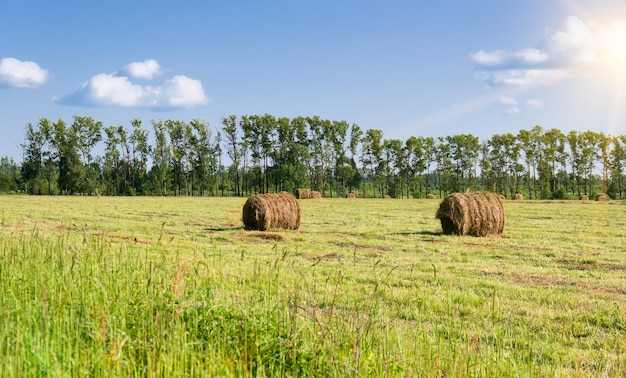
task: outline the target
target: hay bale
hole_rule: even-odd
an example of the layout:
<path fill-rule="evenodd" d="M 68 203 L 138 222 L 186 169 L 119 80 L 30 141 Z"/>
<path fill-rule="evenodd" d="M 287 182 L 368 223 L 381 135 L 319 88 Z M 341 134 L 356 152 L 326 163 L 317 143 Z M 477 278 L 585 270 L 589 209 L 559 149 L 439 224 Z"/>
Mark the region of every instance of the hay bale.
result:
<path fill-rule="evenodd" d="M 523 200 L 523 195 L 519 193 L 515 193 L 517 194 L 514 194 L 513 199 L 514 200 Z"/>
<path fill-rule="evenodd" d="M 595 195 L 595 200 L 598 201 L 610 201 L 610 197 L 605 193 L 599 193 Z"/>
<path fill-rule="evenodd" d="M 476 236 L 494 235 L 501 234 L 504 228 L 505 220 L 505 215 L 503 203 L 498 195 L 490 192 L 469 192 L 467 193 L 454 193 L 445 198 L 440 205 L 440 207 L 436 213 L 436 218 L 440 219 L 444 234 L 455 234 L 461 236 L 465 235 Z"/>
<path fill-rule="evenodd" d="M 581 195 L 580 200 L 583 201 L 589 201 L 589 196 L 587 195 Z"/>
<path fill-rule="evenodd" d="M 243 210 L 242 220 L 244 224 L 244 229 L 264 231 L 277 228 L 296 230 L 299 228 L 301 215 L 300 207 L 298 202 L 294 196 L 286 192 L 276 194 L 260 194 L 249 197 L 244 205 Z"/>
<path fill-rule="evenodd" d="M 384 195 L 383 199 L 384 198 L 385 199 L 389 199 L 393 198 L 389 195 Z"/>
<path fill-rule="evenodd" d="M 311 198 L 314 199 L 321 199 L 322 197 L 321 193 L 318 191 L 312 191 L 311 194 Z"/>
<path fill-rule="evenodd" d="M 436 196 L 433 194 L 429 193 L 426 195 L 426 199 L 433 200 L 431 199 L 436 199 Z"/>
<path fill-rule="evenodd" d="M 311 193 L 309 189 L 301 188 L 300 188 L 296 190 L 295 195 L 297 199 L 310 199 L 311 197 Z"/>
<path fill-rule="evenodd" d="M 356 198 L 356 194 L 355 192 L 351 192 L 347 194 L 346 197 L 347 198 L 355 199 Z"/>

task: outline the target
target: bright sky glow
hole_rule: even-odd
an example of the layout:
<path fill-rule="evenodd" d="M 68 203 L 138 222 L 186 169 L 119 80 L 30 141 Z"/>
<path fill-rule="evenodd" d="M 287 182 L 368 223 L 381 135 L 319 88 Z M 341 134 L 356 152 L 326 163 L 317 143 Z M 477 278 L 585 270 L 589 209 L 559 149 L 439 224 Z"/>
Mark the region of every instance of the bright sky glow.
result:
<path fill-rule="evenodd" d="M 151 119 L 208 119 L 213 128 L 219 129 L 222 116 L 267 113 L 284 117 L 313 116 L 356 123 L 365 129 L 383 129 L 384 137 L 406 139 L 411 136 L 444 136 L 470 132 L 484 140 L 497 133 L 513 132 L 538 126 L 563 130 L 591 130 L 617 135 L 626 133 L 626 2 L 622 0 L 530 0 L 521 2 L 482 0 L 454 4 L 439 2 L 353 0 L 343 1 L 270 1 L 189 2 L 135 1 L 86 2 L 73 0 L 61 2 L 2 1 L 0 7 L 0 155 L 21 159 L 20 150 L 26 123 L 37 123 L 41 117 L 71 121 L 74 115 L 91 116 L 107 125 L 129 125 L 132 118 L 141 118 L 149 130 Z"/>

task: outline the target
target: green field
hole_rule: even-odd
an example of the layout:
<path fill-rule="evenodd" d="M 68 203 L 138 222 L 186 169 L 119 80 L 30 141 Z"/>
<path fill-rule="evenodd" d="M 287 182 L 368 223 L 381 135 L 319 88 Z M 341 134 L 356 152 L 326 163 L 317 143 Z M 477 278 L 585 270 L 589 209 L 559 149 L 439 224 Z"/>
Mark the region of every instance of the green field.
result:
<path fill-rule="evenodd" d="M 441 225 L 434 216 L 439 200 L 330 199 L 301 201 L 302 219 L 299 231 L 252 232 L 242 230 L 241 210 L 246 198 L 66 197 L 3 196 L 0 250 L 0 377 L 44 376 L 225 376 L 528 377 L 615 377 L 626 376 L 626 202 L 571 202 L 505 201 L 506 225 L 502 236 L 483 238 L 440 235 Z"/>

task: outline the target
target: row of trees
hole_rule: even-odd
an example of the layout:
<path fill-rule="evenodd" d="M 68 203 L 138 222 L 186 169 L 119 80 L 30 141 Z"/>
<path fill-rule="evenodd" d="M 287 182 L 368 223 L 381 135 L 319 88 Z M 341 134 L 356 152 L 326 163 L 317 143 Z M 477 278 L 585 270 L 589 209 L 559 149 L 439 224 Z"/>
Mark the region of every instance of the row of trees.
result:
<path fill-rule="evenodd" d="M 90 117 L 74 116 L 71 125 L 60 119 L 54 122 L 42 117 L 37 125 L 27 124 L 23 146 L 23 162 L 19 165 L 7 158 L 0 160 L 0 190 L 12 190 L 38 194 L 175 195 L 226 195 L 245 196 L 255 193 L 286 191 L 292 192 L 297 188 L 312 188 L 327 197 L 341 196 L 356 190 L 365 196 L 423 197 L 428 193 L 445 194 L 468 190 L 489 190 L 509 196 L 519 191 L 531 198 L 560 198 L 605 192 L 615 198 L 623 198 L 626 160 L 626 136 L 612 136 L 590 131 L 563 133 L 556 129 L 545 130 L 539 126 L 513 134 L 497 134 L 482 142 L 470 133 L 436 138 L 411 136 L 406 140 L 384 138 L 382 130 L 362 130 L 357 124 L 323 119 L 317 116 L 289 118 L 266 114 L 223 117 L 219 128 L 213 129 L 207 121 L 151 120 L 151 133 L 139 119 L 132 120 L 129 126 L 106 126 Z"/>

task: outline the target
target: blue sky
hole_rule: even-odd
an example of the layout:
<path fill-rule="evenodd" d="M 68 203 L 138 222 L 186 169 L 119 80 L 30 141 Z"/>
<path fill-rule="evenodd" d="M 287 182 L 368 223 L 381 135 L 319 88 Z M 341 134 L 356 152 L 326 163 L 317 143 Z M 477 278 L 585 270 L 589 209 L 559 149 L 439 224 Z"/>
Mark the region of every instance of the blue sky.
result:
<path fill-rule="evenodd" d="M 269 114 L 288 117 L 317 115 L 325 119 L 349 121 L 367 129 L 383 129 L 384 137 L 406 139 L 410 136 L 442 136 L 471 133 L 485 140 L 497 133 L 513 133 L 539 125 L 545 129 L 592 130 L 613 135 L 626 134 L 626 3 L 622 0 L 577 0 L 371 1 L 159 1 L 55 1 L 0 0 L 0 156 L 10 156 L 21 162 L 21 151 L 26 123 L 36 124 L 41 117 L 71 122 L 74 115 L 91 116 L 107 125 L 130 125 L 130 119 L 141 118 L 145 128 L 151 129 L 150 120 L 167 119 L 184 120 L 207 119 L 214 128 L 221 128 L 220 118 L 233 114 Z"/>

